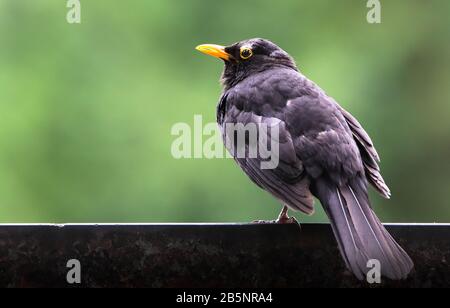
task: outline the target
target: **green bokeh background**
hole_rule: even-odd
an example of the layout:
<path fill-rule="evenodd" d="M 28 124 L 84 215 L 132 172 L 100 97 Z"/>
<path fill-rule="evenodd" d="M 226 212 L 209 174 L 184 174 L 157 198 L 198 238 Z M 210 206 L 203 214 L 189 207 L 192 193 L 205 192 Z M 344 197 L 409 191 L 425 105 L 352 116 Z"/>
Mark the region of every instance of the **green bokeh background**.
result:
<path fill-rule="evenodd" d="M 366 0 L 317 1 L 295 0 L 288 1 L 256 0 L 203 1 L 199 0 L 82 1 L 82 24 L 73 26 L 66 22 L 66 0 L 0 0 L 0 222 L 224 222 L 274 218 L 281 207 L 270 196 L 253 185 L 231 160 L 174 160 L 169 149 L 174 138 L 170 133 L 171 126 L 178 122 L 193 123 L 194 113 L 203 115 L 205 121 L 214 121 L 216 103 L 220 93 L 219 77 L 223 65 L 214 59 L 200 55 L 193 48 L 200 43 L 228 44 L 245 38 L 264 37 L 273 40 L 295 57 L 302 72 L 317 83 L 361 121 L 374 140 L 381 155 L 384 175 L 393 192 L 393 200 L 387 201 L 373 194 L 373 204 L 383 221 L 400 222 L 450 222 L 450 2 L 445 0 L 402 0 L 382 1 L 382 24 L 373 26 L 366 22 Z M 298 216 L 300 221 L 326 221 L 320 206 L 314 217 Z"/>

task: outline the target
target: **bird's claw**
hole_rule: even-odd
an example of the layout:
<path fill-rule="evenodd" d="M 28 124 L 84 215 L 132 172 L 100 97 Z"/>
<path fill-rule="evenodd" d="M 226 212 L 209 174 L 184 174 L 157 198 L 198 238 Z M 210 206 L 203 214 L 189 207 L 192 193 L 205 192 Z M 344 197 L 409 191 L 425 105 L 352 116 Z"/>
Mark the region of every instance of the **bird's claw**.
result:
<path fill-rule="evenodd" d="M 277 225 L 278 224 L 295 224 L 300 225 L 296 218 L 294 217 L 282 217 L 276 220 Z"/>
<path fill-rule="evenodd" d="M 275 220 L 256 220 L 251 223 L 256 224 L 294 224 L 299 226 L 300 228 L 300 225 L 298 221 L 295 217 L 282 217 Z"/>
<path fill-rule="evenodd" d="M 252 222 L 255 224 L 294 224 L 301 228 L 300 225 L 295 217 L 289 217 L 288 214 L 288 207 L 286 206 L 284 206 L 281 212 L 276 220 L 268 220 L 270 221 L 259 220 Z"/>
<path fill-rule="evenodd" d="M 277 220 L 256 220 L 251 223 L 255 224 L 276 224 L 277 222 Z"/>

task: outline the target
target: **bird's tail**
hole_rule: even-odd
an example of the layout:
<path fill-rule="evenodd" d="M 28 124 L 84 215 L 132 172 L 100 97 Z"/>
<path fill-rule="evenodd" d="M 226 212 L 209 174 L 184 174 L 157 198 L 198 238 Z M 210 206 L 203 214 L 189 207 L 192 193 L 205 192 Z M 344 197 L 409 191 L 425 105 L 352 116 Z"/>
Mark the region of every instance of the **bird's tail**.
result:
<path fill-rule="evenodd" d="M 318 181 L 314 187 L 315 193 L 321 202 L 329 218 L 342 255 L 348 268 L 356 275 L 358 279 L 363 280 L 368 270 L 367 264 L 369 260 L 374 259 L 378 260 L 381 265 L 381 274 L 387 278 L 395 280 L 406 279 L 408 275 L 414 266 L 412 261 L 405 251 L 398 245 L 381 223 L 371 208 L 367 192 L 367 183 L 361 178 L 357 178 L 344 185 L 338 186 L 330 181 L 323 179 Z"/>

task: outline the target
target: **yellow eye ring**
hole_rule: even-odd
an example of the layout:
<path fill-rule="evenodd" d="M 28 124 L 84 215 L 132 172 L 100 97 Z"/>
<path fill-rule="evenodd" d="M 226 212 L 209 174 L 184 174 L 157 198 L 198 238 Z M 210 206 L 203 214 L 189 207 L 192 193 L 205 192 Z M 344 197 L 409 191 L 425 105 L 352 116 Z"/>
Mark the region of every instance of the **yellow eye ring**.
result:
<path fill-rule="evenodd" d="M 253 56 L 253 52 L 251 48 L 247 47 L 242 47 L 240 50 L 240 57 L 244 60 L 246 60 L 252 57 Z"/>

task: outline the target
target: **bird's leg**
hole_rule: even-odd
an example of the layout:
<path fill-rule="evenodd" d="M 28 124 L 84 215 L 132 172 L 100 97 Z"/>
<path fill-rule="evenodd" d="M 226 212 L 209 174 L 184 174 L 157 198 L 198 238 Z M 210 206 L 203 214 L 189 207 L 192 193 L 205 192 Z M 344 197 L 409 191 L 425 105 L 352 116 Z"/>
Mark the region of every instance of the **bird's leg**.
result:
<path fill-rule="evenodd" d="M 295 224 L 299 225 L 299 224 L 295 217 L 290 217 L 288 216 L 288 212 L 289 208 L 286 206 L 284 206 L 278 217 L 278 218 L 276 221 L 276 223 L 281 224 Z"/>
<path fill-rule="evenodd" d="M 288 212 L 289 208 L 286 206 L 284 206 L 277 219 L 275 220 L 268 221 L 264 221 L 258 220 L 260 221 L 254 221 L 254 223 L 261 224 L 297 224 L 299 227 L 300 225 L 296 219 L 295 217 L 290 217 L 288 216 Z"/>

